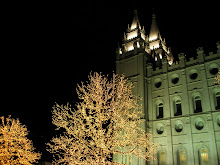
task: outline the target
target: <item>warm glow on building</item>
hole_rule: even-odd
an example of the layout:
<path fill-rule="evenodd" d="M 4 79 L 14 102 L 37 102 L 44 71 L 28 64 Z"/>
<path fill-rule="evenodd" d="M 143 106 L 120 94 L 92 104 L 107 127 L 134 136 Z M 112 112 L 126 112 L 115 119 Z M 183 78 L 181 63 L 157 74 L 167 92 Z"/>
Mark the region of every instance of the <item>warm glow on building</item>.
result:
<path fill-rule="evenodd" d="M 208 151 L 206 149 L 202 149 L 201 152 L 201 158 L 200 162 L 201 160 L 201 165 L 208 165 L 209 164 L 208 157 Z"/>
<path fill-rule="evenodd" d="M 127 50 L 128 51 L 134 50 L 134 47 L 132 45 L 128 47 Z"/>
<path fill-rule="evenodd" d="M 170 66 L 171 65 L 174 63 L 171 61 L 168 62 Z"/>
<path fill-rule="evenodd" d="M 137 31 L 135 31 L 128 33 L 127 36 L 127 40 L 137 37 Z"/>
<path fill-rule="evenodd" d="M 157 39 L 157 38 L 156 34 L 155 36 L 151 36 L 149 39 L 149 41 L 152 41 Z"/>
<path fill-rule="evenodd" d="M 150 48 L 151 50 L 159 48 L 159 41 L 155 41 L 151 43 L 150 44 Z"/>
<path fill-rule="evenodd" d="M 138 25 L 134 24 L 131 26 L 131 30 L 135 29 L 137 26 Z"/>
<path fill-rule="evenodd" d="M 122 54 L 121 48 L 119 51 L 120 54 Z"/>
<path fill-rule="evenodd" d="M 150 56 L 151 54 L 154 59 L 154 61 L 159 61 L 163 59 L 163 58 L 167 58 L 169 65 L 172 65 L 173 61 L 173 57 L 171 52 L 170 49 L 167 49 L 165 38 L 163 41 L 161 36 L 156 22 L 156 18 L 155 14 L 153 14 L 152 19 L 152 24 L 151 26 L 149 35 L 146 35 L 145 32 L 144 26 L 141 28 L 139 20 L 137 14 L 137 12 L 135 11 L 133 20 L 131 25 L 128 25 L 128 28 L 126 33 L 124 33 L 124 37 L 123 52 L 119 50 L 118 54 L 121 54 L 126 53 L 132 51 L 136 48 L 143 48 Z M 164 54 L 163 56 L 161 55 Z M 157 57 L 156 59 L 154 58 Z"/>
<path fill-rule="evenodd" d="M 123 55 L 119 55 L 117 50 L 116 74 L 124 74 L 130 81 L 134 83 L 134 87 L 133 92 L 138 96 L 144 98 L 140 102 L 145 113 L 147 121 L 145 129 L 154 134 L 154 141 L 160 144 L 157 154 L 157 160 L 150 160 L 149 164 L 166 165 L 185 165 L 189 164 L 198 165 L 210 165 L 219 164 L 219 150 L 220 142 L 217 140 L 220 135 L 220 53 L 220 40 L 217 44 L 217 51 L 213 52 L 204 52 L 202 47 L 196 48 L 197 54 L 196 58 L 192 58 L 188 59 L 184 53 L 174 54 L 171 48 L 162 37 L 158 27 L 155 14 L 153 14 L 151 27 L 149 33 L 145 33 L 144 25 L 141 29 L 136 13 L 133 22 L 135 29 L 131 30 L 130 25 L 126 32 L 122 46 L 123 50 Z M 146 165 L 146 162 L 141 162 L 141 158 L 136 158 L 132 157 L 132 164 Z M 114 159 L 121 163 L 125 163 L 126 158 L 121 156 L 116 156 Z"/>

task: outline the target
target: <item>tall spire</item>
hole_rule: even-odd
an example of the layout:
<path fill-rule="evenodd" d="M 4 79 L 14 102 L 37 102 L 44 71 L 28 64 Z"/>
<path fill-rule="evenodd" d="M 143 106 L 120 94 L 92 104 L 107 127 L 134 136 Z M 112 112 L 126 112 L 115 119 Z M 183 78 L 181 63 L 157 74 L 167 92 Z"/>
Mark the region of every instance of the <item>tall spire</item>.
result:
<path fill-rule="evenodd" d="M 135 29 L 138 25 L 140 29 L 140 23 L 138 17 L 137 10 L 134 10 L 134 15 L 133 20 L 131 26 L 131 30 Z"/>
<path fill-rule="evenodd" d="M 131 26 L 128 25 L 128 28 L 124 36 L 122 47 L 117 49 L 117 54 L 119 55 L 118 60 L 123 59 L 128 57 L 125 55 L 130 55 L 135 53 L 142 52 L 148 54 L 150 59 L 155 59 L 155 61 L 161 60 L 166 57 L 170 65 L 173 63 L 173 56 L 170 50 L 170 49 L 167 48 L 165 40 L 162 40 L 162 38 L 159 31 L 156 20 L 156 16 L 153 11 L 152 20 L 152 22 L 149 37 L 145 35 L 145 31 L 144 28 L 141 28 L 140 23 L 138 17 L 137 11 L 135 9 L 134 14 L 134 15 Z M 161 65 L 161 61 L 159 61 L 157 65 Z"/>
<path fill-rule="evenodd" d="M 157 24 L 156 17 L 154 10 L 153 11 L 152 18 L 152 22 L 149 35 L 148 41 L 147 41 L 151 50 L 152 51 L 153 51 L 157 54 L 157 58 L 155 60 L 157 61 L 165 57 L 166 58 L 167 58 L 169 64 L 172 65 L 173 61 L 173 56 L 171 52 L 167 47 L 166 45 L 165 38 L 163 41 Z M 160 58 L 160 59 L 158 58 L 159 56 Z"/>
<path fill-rule="evenodd" d="M 156 16 L 153 12 L 152 18 L 152 22 L 150 31 L 149 36 L 149 40 L 151 41 L 157 39 L 158 39 L 159 33 L 160 33 L 157 25 L 156 18 Z"/>

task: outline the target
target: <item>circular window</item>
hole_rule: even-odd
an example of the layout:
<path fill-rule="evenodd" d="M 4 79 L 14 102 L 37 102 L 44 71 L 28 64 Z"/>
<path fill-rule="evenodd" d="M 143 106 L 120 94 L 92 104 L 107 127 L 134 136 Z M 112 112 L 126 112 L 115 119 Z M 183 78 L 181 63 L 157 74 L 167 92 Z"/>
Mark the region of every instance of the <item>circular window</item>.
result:
<path fill-rule="evenodd" d="M 217 123 L 219 127 L 220 125 L 220 115 L 218 115 L 217 118 Z"/>
<path fill-rule="evenodd" d="M 216 75 L 218 72 L 218 68 L 213 68 L 208 71 L 213 75 Z"/>
<path fill-rule="evenodd" d="M 198 75 L 198 70 L 196 69 L 191 69 L 189 72 L 189 76 L 191 80 L 193 80 L 197 79 Z"/>
<path fill-rule="evenodd" d="M 195 123 L 195 125 L 196 129 L 201 130 L 204 128 L 204 120 L 201 118 L 196 118 Z"/>
<path fill-rule="evenodd" d="M 156 84 L 155 82 L 155 87 L 159 88 L 162 84 L 161 82 L 157 82 Z"/>
<path fill-rule="evenodd" d="M 182 121 L 179 120 L 175 122 L 175 129 L 177 132 L 181 132 L 183 129 L 183 125 Z"/>
<path fill-rule="evenodd" d="M 179 81 L 179 75 L 175 73 L 171 75 L 171 81 L 173 84 L 177 84 Z"/>
<path fill-rule="evenodd" d="M 198 77 L 198 74 L 196 73 L 192 73 L 191 75 L 190 73 L 190 77 L 193 81 L 194 80 Z"/>
<path fill-rule="evenodd" d="M 173 78 L 172 81 L 173 84 L 177 84 L 179 80 L 179 78 L 177 77 L 175 78 Z"/>
<path fill-rule="evenodd" d="M 198 121 L 195 126 L 196 126 L 197 129 L 200 130 L 204 127 L 204 125 L 203 121 Z"/>
<path fill-rule="evenodd" d="M 156 127 L 156 130 L 158 134 L 162 134 L 164 131 L 164 125 L 162 123 L 158 123 Z"/>
<path fill-rule="evenodd" d="M 215 63 L 211 63 L 213 64 L 210 64 L 208 68 L 210 69 L 208 69 L 210 73 L 210 74 L 215 75 L 218 73 L 219 69 L 217 68 L 219 68 L 217 64 Z"/>
<path fill-rule="evenodd" d="M 160 78 L 156 78 L 158 79 L 155 79 L 155 87 L 157 88 L 161 87 L 162 84 L 162 80 Z"/>

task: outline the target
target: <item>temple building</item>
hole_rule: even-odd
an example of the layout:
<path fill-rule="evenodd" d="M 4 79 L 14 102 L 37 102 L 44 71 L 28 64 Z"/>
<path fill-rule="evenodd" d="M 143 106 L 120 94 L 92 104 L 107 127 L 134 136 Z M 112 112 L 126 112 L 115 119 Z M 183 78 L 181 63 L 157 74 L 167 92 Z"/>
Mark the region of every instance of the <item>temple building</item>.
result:
<path fill-rule="evenodd" d="M 141 102 L 146 121 L 144 129 L 154 135 L 153 141 L 158 142 L 160 146 L 156 155 L 157 160 L 152 160 L 149 162 L 134 158 L 130 164 L 126 156 L 113 156 L 114 160 L 122 163 L 136 165 L 143 165 L 147 164 L 154 165 L 215 165 L 220 164 L 220 85 L 216 83 L 215 77 L 216 77 L 220 68 L 220 40 L 217 44 L 217 52 L 213 53 L 205 54 L 202 47 L 197 49 L 197 56 L 187 59 L 184 53 L 178 54 L 178 60 L 174 60 L 171 48 L 166 45 L 165 39 L 161 35 L 157 23 L 155 13 L 152 17 L 152 22 L 149 35 L 146 35 L 146 31 L 139 21 L 137 11 L 135 11 L 133 20 L 131 25 L 128 25 L 128 29 L 124 35 L 123 44 L 118 46 L 117 51 L 116 70 L 117 74 L 124 74 L 130 81 L 134 83 L 134 94 L 143 98 Z"/>

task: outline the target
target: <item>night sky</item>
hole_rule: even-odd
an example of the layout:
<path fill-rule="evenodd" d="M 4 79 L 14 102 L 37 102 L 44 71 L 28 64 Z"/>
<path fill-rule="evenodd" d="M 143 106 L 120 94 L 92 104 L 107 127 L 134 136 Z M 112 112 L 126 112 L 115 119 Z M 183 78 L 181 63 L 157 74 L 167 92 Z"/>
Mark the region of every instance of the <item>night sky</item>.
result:
<path fill-rule="evenodd" d="M 137 10 L 141 26 L 145 26 L 146 34 L 149 34 L 153 7 L 157 17 L 158 26 L 162 37 L 166 39 L 167 46 L 171 48 L 175 57 L 179 52 L 183 52 L 188 56 L 192 56 L 196 55 L 196 48 L 200 46 L 204 47 L 205 52 L 216 51 L 216 42 L 220 40 L 220 16 L 217 2 L 210 4 L 180 4 L 185 1 L 179 1 L 172 4 L 143 4 L 136 2 L 129 5 L 127 4 L 120 5 L 117 3 L 113 4 L 99 3 L 96 1 L 70 4 L 59 3 L 55 4 L 25 4 L 26 6 L 19 4 L 9 4 L 5 6 L 4 14 L 1 17 L 1 36 L 3 42 L 1 52 L 1 105 L 0 116 L 5 116 L 12 115 L 12 118 L 19 118 L 22 124 L 25 124 L 30 132 L 29 138 L 33 140 L 34 145 L 37 151 L 43 153 L 43 159 L 49 159 L 50 155 L 45 150 L 45 143 L 49 141 L 56 133 L 55 128 L 51 122 L 51 113 L 52 107 L 56 102 L 60 104 L 65 104 L 69 102 L 74 106 L 77 101 L 76 89 L 76 85 L 83 81 L 85 82 L 90 72 L 100 72 L 111 75 L 115 68 L 115 51 L 118 44 L 122 44 L 123 35 L 128 25 L 132 22 L 134 10 Z"/>

